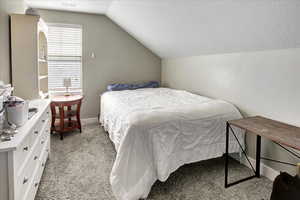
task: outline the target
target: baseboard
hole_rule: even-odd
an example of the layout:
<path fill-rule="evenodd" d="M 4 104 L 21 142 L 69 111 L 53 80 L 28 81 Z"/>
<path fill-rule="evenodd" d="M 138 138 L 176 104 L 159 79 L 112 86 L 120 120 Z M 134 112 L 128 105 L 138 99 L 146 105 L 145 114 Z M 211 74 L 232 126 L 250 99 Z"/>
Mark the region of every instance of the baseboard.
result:
<path fill-rule="evenodd" d="M 261 175 L 266 177 L 272 181 L 274 181 L 274 179 L 281 173 L 276 170 L 272 168 L 261 162 L 261 166 L 260 169 Z M 250 164 L 248 162 L 244 156 L 243 156 L 241 160 L 240 160 L 242 164 L 243 164 L 248 167 L 251 168 Z M 252 165 L 255 169 L 256 164 L 256 160 L 250 157 L 248 157 L 250 162 L 251 162 Z"/>
<path fill-rule="evenodd" d="M 83 125 L 85 125 L 98 123 L 98 118 L 85 118 L 81 119 L 82 126 Z"/>

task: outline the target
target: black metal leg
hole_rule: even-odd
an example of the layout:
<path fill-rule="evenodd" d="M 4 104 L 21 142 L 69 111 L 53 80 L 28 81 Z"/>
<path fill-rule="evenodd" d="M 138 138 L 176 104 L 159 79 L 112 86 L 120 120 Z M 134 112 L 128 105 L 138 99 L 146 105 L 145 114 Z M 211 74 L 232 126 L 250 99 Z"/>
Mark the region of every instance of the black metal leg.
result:
<path fill-rule="evenodd" d="M 226 143 L 225 158 L 225 188 L 229 187 L 228 186 L 228 170 L 229 154 L 228 150 L 229 146 L 229 125 L 227 121 L 226 126 Z"/>
<path fill-rule="evenodd" d="M 256 168 L 255 170 L 247 155 L 244 149 L 238 139 L 238 138 L 235 133 L 230 124 L 230 123 L 227 122 L 226 127 L 226 139 L 225 168 L 225 188 L 232 186 L 250 179 L 255 178 L 260 178 L 260 169 L 261 159 L 270 160 L 268 161 L 276 162 L 289 165 L 296 166 L 295 164 L 290 163 L 281 161 L 277 161 L 269 158 L 261 157 L 261 136 L 257 134 L 256 143 Z M 230 130 L 238 143 L 244 155 L 255 175 L 248 177 L 242 179 L 231 183 L 228 183 L 228 178 L 229 152 L 229 136 Z M 272 141 L 276 144 L 290 153 L 296 157 L 300 159 L 300 155 L 289 149 L 276 142 Z"/>
<path fill-rule="evenodd" d="M 256 173 L 255 173 L 258 178 L 260 177 L 260 169 L 261 153 L 261 136 L 257 135 L 256 150 Z"/>
<path fill-rule="evenodd" d="M 228 122 L 227 121 L 226 128 L 226 137 L 225 164 L 225 188 L 227 188 L 229 187 L 240 183 L 251 179 L 260 176 L 260 172 L 254 169 L 245 151 L 239 141 L 233 130 Z M 231 183 L 228 183 L 228 174 L 229 156 L 229 132 L 230 130 L 238 143 L 242 151 L 250 165 L 255 175 L 247 177 Z M 261 138 L 259 135 L 257 138 L 257 154 L 256 158 L 258 161 L 256 162 L 256 166 L 258 170 L 260 167 L 260 160 L 261 142 Z"/>

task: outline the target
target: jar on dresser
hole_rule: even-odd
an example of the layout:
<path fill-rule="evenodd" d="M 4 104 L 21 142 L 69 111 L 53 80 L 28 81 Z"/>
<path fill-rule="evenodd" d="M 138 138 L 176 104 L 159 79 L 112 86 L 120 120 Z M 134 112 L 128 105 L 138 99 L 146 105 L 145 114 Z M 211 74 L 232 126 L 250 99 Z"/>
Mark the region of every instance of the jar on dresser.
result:
<path fill-rule="evenodd" d="M 30 107 L 34 107 L 38 108 L 38 112 L 24 125 L 18 129 L 18 133 L 13 137 L 11 141 L 0 142 L 0 200 L 34 200 L 46 162 L 50 154 L 50 125 L 51 123 L 50 100 L 34 100 L 29 103 Z"/>

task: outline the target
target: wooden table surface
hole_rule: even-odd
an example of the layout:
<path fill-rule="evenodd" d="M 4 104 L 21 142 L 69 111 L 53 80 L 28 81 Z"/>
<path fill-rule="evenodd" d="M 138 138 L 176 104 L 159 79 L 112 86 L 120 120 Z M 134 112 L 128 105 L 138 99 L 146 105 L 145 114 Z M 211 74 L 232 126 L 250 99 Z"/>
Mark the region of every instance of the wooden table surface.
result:
<path fill-rule="evenodd" d="M 232 120 L 228 122 L 229 124 L 246 130 L 251 133 L 262 136 L 275 142 L 291 147 L 295 149 L 300 150 L 300 128 L 298 127 L 287 124 L 259 116 L 255 116 L 237 120 Z"/>
<path fill-rule="evenodd" d="M 70 95 L 68 96 L 63 95 L 59 96 L 55 96 L 51 98 L 51 101 L 54 102 L 68 102 L 75 101 L 81 99 L 83 99 L 83 95 Z"/>

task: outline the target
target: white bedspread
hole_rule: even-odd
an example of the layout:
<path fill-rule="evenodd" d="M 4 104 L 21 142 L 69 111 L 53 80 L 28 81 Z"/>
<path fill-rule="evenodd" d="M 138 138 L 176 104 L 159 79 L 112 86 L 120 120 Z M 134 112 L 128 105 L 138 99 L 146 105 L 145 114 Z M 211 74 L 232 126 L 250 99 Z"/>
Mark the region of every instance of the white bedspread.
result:
<path fill-rule="evenodd" d="M 222 156 L 225 150 L 225 133 L 226 121 L 234 119 L 241 118 L 241 114 L 233 105 L 221 100 L 215 100 L 189 93 L 189 92 L 164 88 L 157 88 L 155 89 L 145 89 L 108 92 L 104 93 L 101 97 L 101 109 L 100 122 L 108 132 L 111 140 L 113 141 L 117 154 L 110 177 L 110 181 L 112 188 L 114 194 L 118 200 L 136 200 L 140 198 L 146 198 L 150 191 L 151 187 L 156 180 L 165 181 L 171 173 L 181 166 L 185 164 Z M 238 152 L 239 149 L 237 144 L 231 136 L 230 143 L 230 152 Z M 244 142 L 244 134 L 238 134 L 240 141 Z"/>

